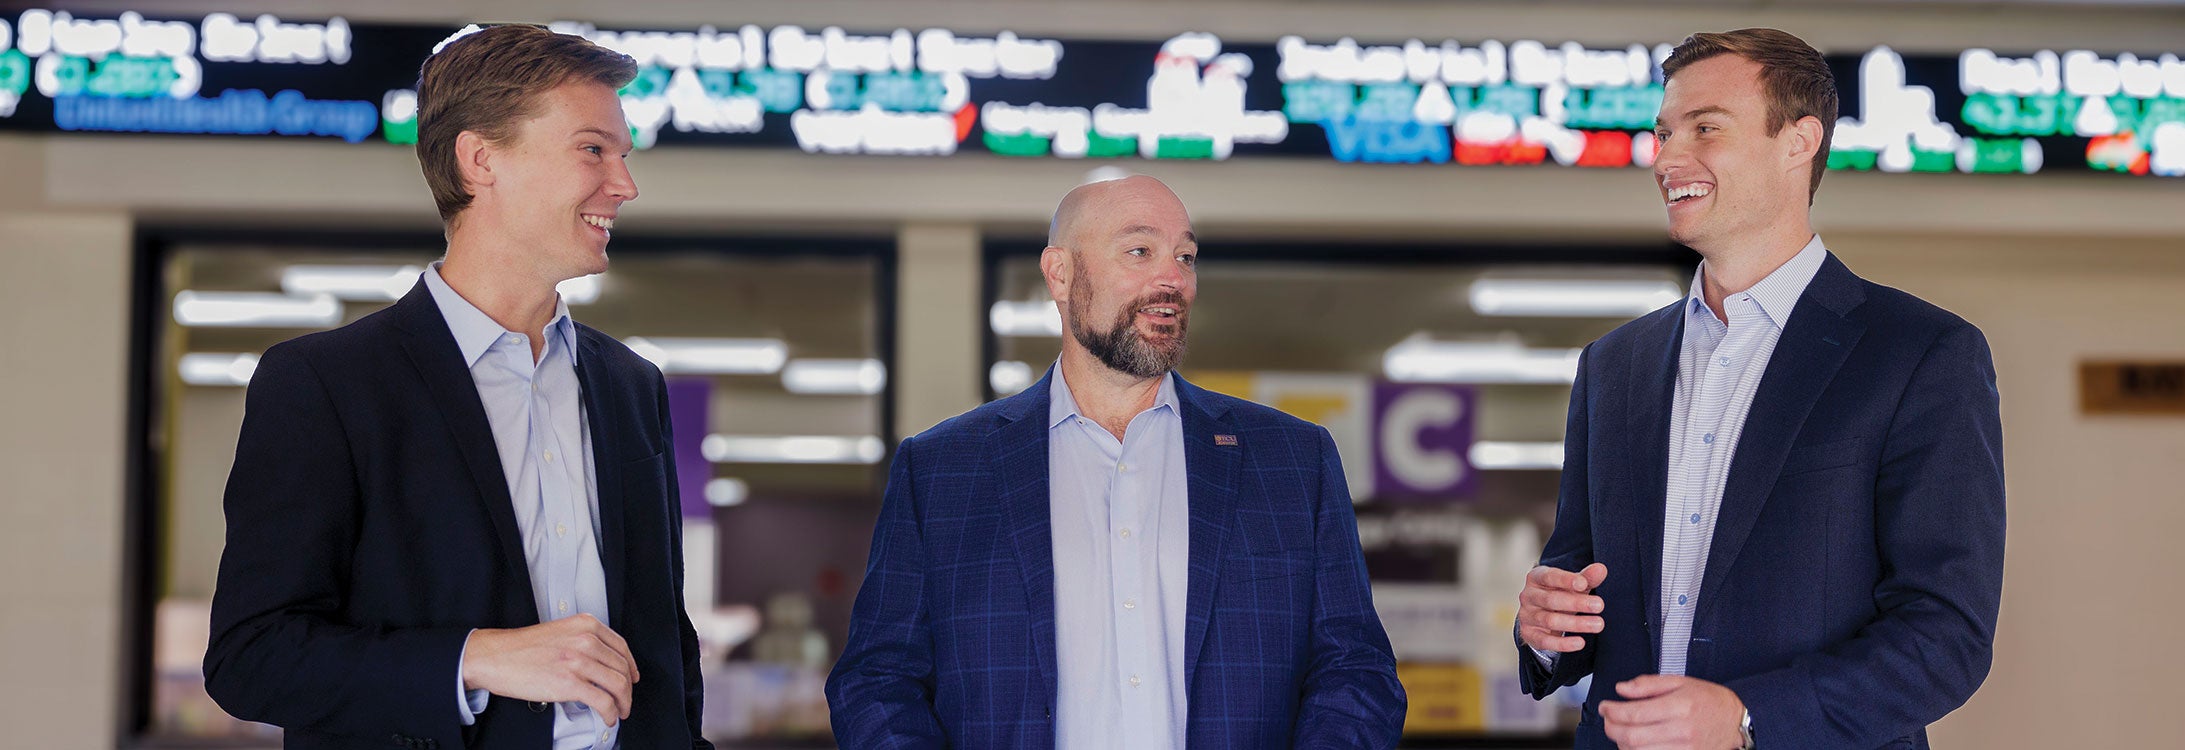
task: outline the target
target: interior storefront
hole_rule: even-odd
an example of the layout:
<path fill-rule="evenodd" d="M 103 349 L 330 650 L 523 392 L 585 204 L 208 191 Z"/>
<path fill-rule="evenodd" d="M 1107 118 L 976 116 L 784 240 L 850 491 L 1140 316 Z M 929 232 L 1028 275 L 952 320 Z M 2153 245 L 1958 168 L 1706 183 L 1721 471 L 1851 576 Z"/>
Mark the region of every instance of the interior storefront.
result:
<path fill-rule="evenodd" d="M 888 421 L 887 359 L 893 255 L 887 244 L 855 239 L 618 239 L 611 271 L 562 285 L 573 319 L 624 341 L 668 375 L 684 520 L 686 600 L 709 664 L 707 730 L 725 738 L 793 739 L 825 736 L 826 712 L 819 686 L 847 631 L 848 614 L 881 488 Z M 224 542 L 222 525 L 221 500 L 251 373 L 263 349 L 288 338 L 356 321 L 407 293 L 442 250 L 439 237 L 251 230 L 145 232 L 146 261 L 157 268 L 159 289 L 144 305 L 152 312 L 148 496 L 144 498 L 155 587 L 145 592 L 152 648 L 141 686 L 148 740 L 229 739 L 250 746 L 279 738 L 278 729 L 229 718 L 205 693 L 202 672 L 213 580 Z"/>
<path fill-rule="evenodd" d="M 741 18 L 669 3 L 553 5 L 557 28 L 630 52 L 645 70 L 624 93 L 644 196 L 626 208 L 608 273 L 565 285 L 575 319 L 629 343 L 667 373 L 675 408 L 690 610 L 708 650 L 706 731 L 726 748 L 832 748 L 820 686 L 841 647 L 895 441 L 1037 380 L 1057 355 L 1061 334 L 1036 266 L 1048 212 L 1072 185 L 1129 171 L 1160 176 L 1190 207 L 1205 253 L 1183 377 L 1327 425 L 1342 451 L 1376 596 L 1411 698 L 1406 747 L 1568 747 L 1572 690 L 1540 704 L 1515 693 L 1509 623 L 1520 578 L 1552 525 L 1564 416 L 1577 349 L 1632 317 L 1683 297 L 1697 257 L 1666 240 L 1649 174 L 1660 55 L 1685 32 L 1767 24 L 1800 33 L 1830 57 L 1844 110 L 1814 216 L 1827 244 L 1858 273 L 1936 301 L 1984 328 L 2002 381 L 2011 491 L 2010 585 L 1989 686 L 1933 731 L 1938 744 L 1977 746 L 2145 745 L 2179 656 L 2101 665 L 2066 656 L 2085 644 L 2083 619 L 2058 603 L 2145 595 L 2113 571 L 2155 569 L 2185 511 L 2166 468 L 2185 458 L 2185 433 L 2159 418 L 2091 415 L 2079 403 L 2079 365 L 2097 359 L 2175 360 L 2185 345 L 2185 294 L 2185 69 L 2177 9 L 1803 3 L 1618 5 L 1218 2 L 1194 12 L 1154 3 L 752 3 Z M 416 61 L 468 21 L 506 13 L 502 3 L 401 1 L 342 20 L 206 1 L 136 12 L 134 47 L 116 3 L 0 15 L 0 161 L 19 177 L 0 186 L 0 246 L 21 271 L 0 280 L 10 350 L 11 356 L 5 414 L 40 431 L 4 453 L 23 483 L 1 559 L 40 574 L 6 614 L 23 672 L 55 675 L 18 702 L 78 728 L 26 733 L 26 747 L 272 747 L 278 730 L 231 720 L 204 696 L 199 670 L 214 571 L 225 540 L 219 508 L 254 357 L 278 341 L 347 323 L 385 307 L 444 247 L 413 153 Z"/>

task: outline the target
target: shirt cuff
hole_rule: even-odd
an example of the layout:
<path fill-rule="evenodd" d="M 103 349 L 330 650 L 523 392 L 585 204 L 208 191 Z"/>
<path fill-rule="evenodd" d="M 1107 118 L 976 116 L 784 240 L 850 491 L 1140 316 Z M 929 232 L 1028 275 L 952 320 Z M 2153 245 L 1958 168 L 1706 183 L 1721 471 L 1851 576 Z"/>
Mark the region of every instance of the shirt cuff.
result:
<path fill-rule="evenodd" d="M 457 676 L 457 687 L 460 723 L 464 726 L 475 725 L 477 715 L 485 710 L 489 699 L 489 693 L 485 690 L 465 690 L 463 686 L 463 656 L 459 653 Z M 468 634 L 466 634 L 464 651 L 467 651 Z"/>
<path fill-rule="evenodd" d="M 1553 673 L 1561 653 L 1545 651 L 1527 644 L 1527 648 L 1531 651 L 1542 667 Z"/>

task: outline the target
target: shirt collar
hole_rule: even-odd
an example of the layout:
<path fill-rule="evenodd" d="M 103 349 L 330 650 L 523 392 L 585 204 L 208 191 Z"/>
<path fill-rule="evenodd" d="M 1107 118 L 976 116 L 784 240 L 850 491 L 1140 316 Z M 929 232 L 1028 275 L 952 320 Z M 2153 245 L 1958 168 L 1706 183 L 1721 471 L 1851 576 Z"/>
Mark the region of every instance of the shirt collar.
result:
<path fill-rule="evenodd" d="M 473 366 L 496 341 L 509 332 L 450 287 L 438 272 L 442 261 L 435 261 L 424 271 L 424 279 L 462 354 L 466 368 Z M 569 315 L 567 302 L 557 294 L 555 315 L 546 327 L 549 336 L 559 337 L 574 362 L 575 356 L 574 324 Z"/>
<path fill-rule="evenodd" d="M 1800 252 L 1743 293 L 1753 300 L 1772 324 L 1779 328 L 1785 327 L 1798 301 L 1826 259 L 1828 251 L 1816 233 Z M 1706 306 L 1703 283 L 1706 266 L 1704 260 L 1694 274 L 1687 303 L 1687 315 L 1702 314 L 1713 316 Z"/>
<path fill-rule="evenodd" d="M 1073 417 L 1081 416 L 1077 405 L 1065 379 L 1058 360 L 1050 369 L 1052 380 L 1050 391 L 1049 425 L 1050 429 Z M 1151 411 L 1166 407 L 1172 412 L 1177 412 L 1178 398 L 1176 393 L 1174 373 L 1167 373 L 1162 378 L 1162 382 Z"/>

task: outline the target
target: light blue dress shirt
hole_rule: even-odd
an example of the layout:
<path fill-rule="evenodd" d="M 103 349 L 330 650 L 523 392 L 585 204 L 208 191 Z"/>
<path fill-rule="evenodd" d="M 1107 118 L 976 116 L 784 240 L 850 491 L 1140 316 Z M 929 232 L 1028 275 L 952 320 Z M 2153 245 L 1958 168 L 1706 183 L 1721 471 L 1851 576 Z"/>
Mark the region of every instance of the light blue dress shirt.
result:
<path fill-rule="evenodd" d="M 598 549 L 599 523 L 595 468 L 576 370 L 576 332 L 565 301 L 558 301 L 539 358 L 534 363 L 528 334 L 508 331 L 453 290 L 440 276 L 437 261 L 424 274 L 425 281 L 457 344 L 483 404 L 513 504 L 539 620 L 545 622 L 585 613 L 610 626 L 604 573 Z M 580 702 L 556 704 L 553 750 L 614 749 L 618 727 L 607 727 L 605 720 Z M 485 691 L 461 691 L 459 668 L 458 687 L 461 723 L 471 725 L 488 704 Z"/>
<path fill-rule="evenodd" d="M 1081 415 L 1058 364 L 1053 370 L 1049 417 L 1050 504 L 1056 616 L 1057 682 L 1057 750 L 1184 749 L 1187 705 L 1183 650 L 1188 569 L 1188 490 L 1182 426 L 1173 374 L 1165 375 L 1153 406 L 1132 418 L 1121 441 L 1095 421 Z"/>
<path fill-rule="evenodd" d="M 1798 254 L 1745 291 L 1728 295 L 1722 302 L 1727 321 L 1717 318 L 1704 300 L 1705 263 L 1697 270 L 1685 306 L 1685 323 L 1671 415 L 1661 581 L 1662 621 L 1659 674 L 1685 675 L 1694 614 L 1704 593 L 1700 590 L 1730 467 L 1754 396 L 1784 328 L 1803 293 L 1823 263 L 1828 253 L 1816 234 Z"/>

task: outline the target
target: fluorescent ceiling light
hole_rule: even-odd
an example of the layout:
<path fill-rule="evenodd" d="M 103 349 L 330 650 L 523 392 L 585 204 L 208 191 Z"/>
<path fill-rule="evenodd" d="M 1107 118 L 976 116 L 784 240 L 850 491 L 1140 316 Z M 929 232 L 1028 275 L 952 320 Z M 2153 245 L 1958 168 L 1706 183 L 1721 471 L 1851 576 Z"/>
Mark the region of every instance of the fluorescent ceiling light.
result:
<path fill-rule="evenodd" d="M 748 485 L 744 480 L 735 478 L 716 478 L 707 482 L 704 490 L 705 498 L 709 504 L 718 507 L 730 507 L 742 504 L 748 499 Z"/>
<path fill-rule="evenodd" d="M 1497 384 L 1568 384 L 1575 381 L 1580 349 L 1528 348 L 1514 340 L 1487 342 L 1438 342 L 1417 333 L 1387 350 L 1383 363 L 1386 376 L 1392 381 Z"/>
<path fill-rule="evenodd" d="M 771 374 L 781 371 L 786 360 L 786 345 L 777 339 L 650 338 L 632 337 L 624 341 L 634 352 L 651 361 L 666 374 Z"/>
<path fill-rule="evenodd" d="M 203 386 L 246 386 L 259 363 L 259 355 L 252 353 L 187 353 L 182 356 L 178 365 L 179 376 L 185 384 Z"/>
<path fill-rule="evenodd" d="M 282 269 L 281 288 L 287 295 L 298 296 L 329 294 L 340 300 L 371 301 L 386 301 L 398 299 L 415 285 L 424 269 L 416 265 L 389 266 L 385 265 L 293 265 Z"/>
<path fill-rule="evenodd" d="M 717 463 L 865 464 L 878 463 L 886 448 L 879 437 L 873 436 L 743 436 L 712 434 L 703 439 L 701 447 L 706 460 Z"/>
<path fill-rule="evenodd" d="M 1007 396 L 1022 392 L 1034 382 L 1034 370 L 1029 363 L 1018 361 L 997 361 L 990 367 L 989 378 L 990 389 L 998 396 Z"/>
<path fill-rule="evenodd" d="M 603 274 L 594 274 L 565 280 L 557 284 L 556 289 L 566 303 L 573 305 L 588 304 L 597 300 L 601 291 Z"/>
<path fill-rule="evenodd" d="M 841 394 L 870 395 L 880 393 L 886 382 L 886 368 L 878 359 L 797 359 L 787 362 L 782 371 L 782 379 L 786 390 L 798 394 Z"/>
<path fill-rule="evenodd" d="M 1469 286 L 1469 299 L 1472 309 L 1480 316 L 1585 317 L 1626 318 L 1642 315 L 1682 299 L 1685 293 L 1677 283 L 1663 279 L 1535 279 L 1490 277 L 1477 279 Z"/>
<path fill-rule="evenodd" d="M 176 294 L 173 304 L 173 317 L 179 325 L 196 327 L 326 328 L 338 324 L 343 318 L 343 306 L 333 295 L 324 293 L 297 297 L 265 292 L 203 292 L 184 290 Z"/>
<path fill-rule="evenodd" d="M 1526 442 L 1478 441 L 1473 444 L 1468 452 L 1469 462 L 1475 469 L 1490 470 L 1524 470 L 1561 469 L 1564 452 L 1563 442 Z"/>
<path fill-rule="evenodd" d="M 283 269 L 281 283 L 282 291 L 293 296 L 306 296 L 324 293 L 341 300 L 358 301 L 390 301 L 399 299 L 417 283 L 425 268 L 417 265 L 293 265 Z M 564 280 L 555 286 L 563 300 L 572 305 L 592 303 L 599 297 L 603 273 Z"/>
<path fill-rule="evenodd" d="M 1064 332 L 1058 307 L 1054 302 L 1045 300 L 1029 301 L 1004 301 L 996 301 L 990 310 L 990 327 L 995 334 L 1003 336 L 1059 336 Z"/>

